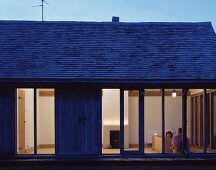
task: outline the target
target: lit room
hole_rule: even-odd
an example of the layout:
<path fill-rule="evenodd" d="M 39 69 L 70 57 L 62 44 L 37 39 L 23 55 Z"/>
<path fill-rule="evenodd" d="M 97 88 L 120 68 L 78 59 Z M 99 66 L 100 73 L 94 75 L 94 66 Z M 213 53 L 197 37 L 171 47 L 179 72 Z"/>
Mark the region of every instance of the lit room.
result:
<path fill-rule="evenodd" d="M 102 113 L 103 117 L 102 124 L 102 150 L 103 154 L 120 154 L 120 89 L 103 89 L 102 104 Z M 153 153 L 162 153 L 162 95 L 160 89 L 146 89 L 144 93 L 144 135 L 143 133 L 144 141 L 144 152 L 148 154 Z M 189 89 L 187 96 L 187 130 L 188 152 L 197 153 L 203 152 L 203 103 L 203 89 Z M 179 136 L 179 128 L 181 131 L 182 125 L 182 93 L 181 89 L 164 89 L 164 110 L 165 122 L 164 120 L 165 150 L 166 153 L 173 153 L 172 143 L 175 136 Z M 139 91 L 133 90 L 124 91 L 124 151 L 139 151 Z M 214 152 L 215 138 L 215 133 L 214 126 L 211 122 L 215 117 L 216 111 L 215 107 L 216 97 L 216 91 L 208 89 L 207 91 L 208 97 L 208 131 L 208 152 Z"/>
<path fill-rule="evenodd" d="M 35 93 L 36 93 L 36 99 L 34 96 L 34 89 L 27 88 L 23 89 L 17 89 L 17 154 L 55 154 L 55 139 L 54 116 L 55 110 L 54 101 L 55 103 L 54 94 L 54 89 L 37 89 Z M 34 147 L 36 142 L 36 148 Z M 36 113 L 34 110 L 36 108 Z M 34 111 L 36 114 L 34 116 Z M 36 123 L 36 126 L 33 125 Z"/>

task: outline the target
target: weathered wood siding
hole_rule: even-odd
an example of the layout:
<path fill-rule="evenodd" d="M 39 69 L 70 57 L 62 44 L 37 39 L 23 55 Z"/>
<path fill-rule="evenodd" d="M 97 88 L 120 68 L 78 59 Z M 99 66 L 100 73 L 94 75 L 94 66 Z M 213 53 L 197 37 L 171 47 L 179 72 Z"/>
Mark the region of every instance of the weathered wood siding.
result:
<path fill-rule="evenodd" d="M 14 88 L 9 88 L 1 87 L 0 90 L 0 155 L 14 155 L 15 153 L 15 146 L 16 142 L 15 133 L 15 90 Z"/>
<path fill-rule="evenodd" d="M 63 154 L 98 154 L 100 151 L 100 132 L 101 124 L 100 126 L 101 102 L 101 94 L 99 89 L 93 88 L 57 88 L 56 91 L 56 154 L 60 155 Z"/>

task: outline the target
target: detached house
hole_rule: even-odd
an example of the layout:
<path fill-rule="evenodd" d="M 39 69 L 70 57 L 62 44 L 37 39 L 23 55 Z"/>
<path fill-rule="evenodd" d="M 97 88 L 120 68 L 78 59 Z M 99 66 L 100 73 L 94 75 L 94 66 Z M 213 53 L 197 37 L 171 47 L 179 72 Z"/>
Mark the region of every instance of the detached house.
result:
<path fill-rule="evenodd" d="M 211 23 L 165 23 L 160 22 L 150 23 L 97 22 L 68 22 L 52 21 L 48 22 L 26 21 L 0 21 L 0 154 L 1 158 L 17 158 L 21 159 L 38 158 L 56 159 L 61 158 L 89 158 L 93 159 L 104 158 L 156 158 L 160 157 L 177 158 L 216 158 L 216 36 Z M 178 135 L 178 128 L 182 129 L 182 153 L 174 153 L 170 150 L 171 142 L 167 140 L 166 132 L 171 132 L 174 136 Z M 184 152 L 187 146 L 190 151 Z"/>

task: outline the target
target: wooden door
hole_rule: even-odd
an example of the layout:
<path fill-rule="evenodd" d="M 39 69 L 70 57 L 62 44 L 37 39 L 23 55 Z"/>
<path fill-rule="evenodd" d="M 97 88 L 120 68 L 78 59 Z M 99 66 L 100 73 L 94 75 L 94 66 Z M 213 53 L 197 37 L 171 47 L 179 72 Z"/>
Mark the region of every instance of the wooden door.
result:
<path fill-rule="evenodd" d="M 18 93 L 18 112 L 19 128 L 18 132 L 19 136 L 19 154 L 24 154 L 25 152 L 25 91 L 23 90 L 19 90 Z"/>
<path fill-rule="evenodd" d="M 84 153 L 89 154 L 99 154 L 101 153 L 102 145 L 100 144 L 101 136 L 101 131 L 102 125 L 100 125 L 100 122 L 102 114 L 101 108 L 102 104 L 101 92 L 97 89 L 94 89 L 90 90 L 86 90 L 85 94 L 82 98 L 86 100 L 83 102 L 82 103 L 82 107 L 86 109 L 82 110 L 84 111 L 84 145 L 83 150 L 84 148 Z"/>
<path fill-rule="evenodd" d="M 95 154 L 99 153 L 100 128 L 99 123 L 100 119 L 99 119 L 101 100 L 100 102 L 101 96 L 99 90 L 91 89 L 74 88 L 70 87 L 66 88 L 57 88 L 56 91 L 56 134 L 56 154 L 60 155 L 65 154 Z"/>

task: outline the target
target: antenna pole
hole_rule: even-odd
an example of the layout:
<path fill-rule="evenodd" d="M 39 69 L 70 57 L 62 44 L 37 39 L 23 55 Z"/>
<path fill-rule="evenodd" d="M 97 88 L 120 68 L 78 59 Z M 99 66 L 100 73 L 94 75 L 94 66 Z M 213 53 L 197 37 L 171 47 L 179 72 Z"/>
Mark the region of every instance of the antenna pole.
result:
<path fill-rule="evenodd" d="M 43 4 L 44 0 L 40 0 L 42 1 L 42 21 L 44 21 L 44 15 L 43 17 L 44 13 L 43 15 L 44 11 L 44 7 Z"/>
<path fill-rule="evenodd" d="M 42 16 L 41 14 L 41 20 L 44 21 L 44 4 L 45 2 L 48 6 L 49 5 L 45 0 L 41 0 L 41 4 L 40 5 L 32 6 L 33 7 L 41 7 L 41 12 Z"/>

